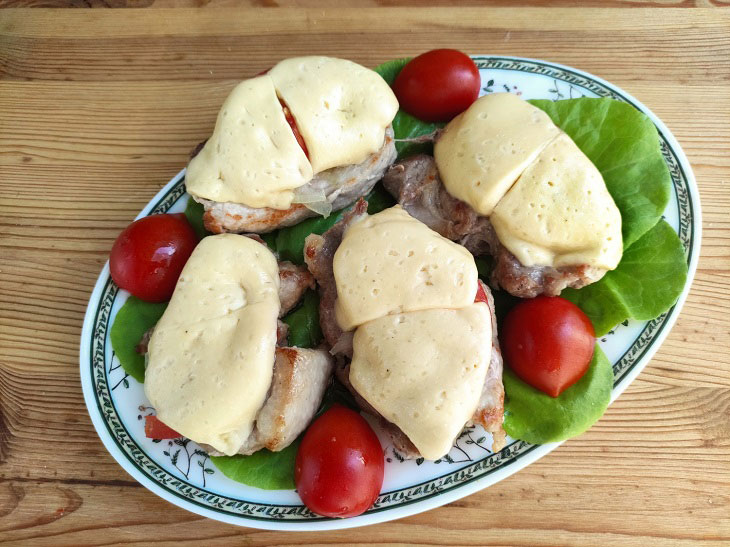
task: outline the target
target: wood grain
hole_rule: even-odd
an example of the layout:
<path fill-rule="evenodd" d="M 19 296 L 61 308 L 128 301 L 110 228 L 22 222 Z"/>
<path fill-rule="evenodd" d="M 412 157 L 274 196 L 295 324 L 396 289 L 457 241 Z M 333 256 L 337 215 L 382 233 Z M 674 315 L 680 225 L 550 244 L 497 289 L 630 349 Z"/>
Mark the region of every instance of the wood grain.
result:
<path fill-rule="evenodd" d="M 0 15 L 0 539 L 10 545 L 173 544 L 192 542 L 208 545 L 394 544 L 467 545 L 727 545 L 730 541 L 730 122 L 730 12 L 723 9 L 622 9 L 414 9 L 140 10 L 3 10 Z M 220 102 L 235 82 L 291 54 L 320 53 L 343 55 L 368 65 L 440 46 L 455 46 L 471 52 L 531 56 L 577 66 L 620 85 L 656 112 L 676 135 L 691 160 L 700 187 L 704 219 L 702 255 L 695 283 L 676 326 L 649 366 L 588 433 L 570 441 L 539 462 L 493 487 L 435 511 L 363 529 L 324 533 L 287 534 L 239 528 L 204 519 L 168 504 L 134 482 L 105 451 L 91 424 L 83 402 L 78 375 L 78 343 L 86 302 L 115 236 L 185 163 L 189 149 L 210 132 Z M 711 2 L 615 2 L 610 5 L 707 5 Z M 188 3 L 165 0 L 155 6 Z"/>
<path fill-rule="evenodd" d="M 262 7 L 331 8 L 352 7 L 356 8 L 371 7 L 398 7 L 402 6 L 417 7 L 447 7 L 453 4 L 448 0 L 0 0 L 0 7 L 29 8 L 133 8 L 152 7 L 156 8 L 227 7 Z M 638 7 L 669 8 L 722 7 L 730 4 L 729 0 L 526 0 L 519 3 L 524 7 L 594 7 L 607 8 L 611 7 L 634 8 Z M 459 6 L 503 6 L 510 7 L 516 3 L 512 0 L 461 0 Z"/>

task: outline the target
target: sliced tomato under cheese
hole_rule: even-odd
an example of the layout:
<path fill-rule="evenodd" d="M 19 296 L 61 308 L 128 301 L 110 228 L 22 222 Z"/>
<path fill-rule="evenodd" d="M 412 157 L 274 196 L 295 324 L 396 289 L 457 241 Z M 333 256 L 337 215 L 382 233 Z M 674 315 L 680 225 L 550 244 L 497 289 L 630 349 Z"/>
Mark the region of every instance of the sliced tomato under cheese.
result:
<path fill-rule="evenodd" d="M 145 437 L 158 440 L 161 439 L 172 439 L 181 438 L 182 435 L 165 424 L 154 415 L 149 415 L 145 417 Z"/>

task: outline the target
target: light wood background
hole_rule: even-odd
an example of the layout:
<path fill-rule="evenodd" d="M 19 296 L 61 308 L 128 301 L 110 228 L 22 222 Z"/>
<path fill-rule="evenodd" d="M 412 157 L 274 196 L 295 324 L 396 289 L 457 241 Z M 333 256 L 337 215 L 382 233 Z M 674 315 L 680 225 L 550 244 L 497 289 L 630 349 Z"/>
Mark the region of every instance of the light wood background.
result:
<path fill-rule="evenodd" d="M 13 545 L 159 544 L 243 545 L 292 544 L 565 545 L 730 545 L 730 106 L 730 10 L 696 8 L 502 9 L 284 9 L 262 10 L 0 10 L 0 541 Z M 237 80 L 263 70 L 282 57 L 305 53 L 338 55 L 372 66 L 388 59 L 417 53 L 436 47 L 456 47 L 472 53 L 505 54 L 543 58 L 585 69 L 621 86 L 655 111 L 678 137 L 692 164 L 700 186 L 704 219 L 701 262 L 690 296 L 675 328 L 648 367 L 589 432 L 564 444 L 549 456 L 495 486 L 437 510 L 364 529 L 323 533 L 278 533 L 239 528 L 198 517 L 162 500 L 132 480 L 104 449 L 91 424 L 83 402 L 78 373 L 79 336 L 86 303 L 114 239 L 161 186 L 185 165 L 190 148 L 210 133 L 220 101 Z M 723 3 L 666 1 L 643 4 L 693 6 Z M 23 4 L 73 5 L 77 2 L 28 2 Z M 611 6 L 631 6 L 637 3 L 612 0 Z M 174 0 L 159 0 L 154 5 L 179 4 Z"/>

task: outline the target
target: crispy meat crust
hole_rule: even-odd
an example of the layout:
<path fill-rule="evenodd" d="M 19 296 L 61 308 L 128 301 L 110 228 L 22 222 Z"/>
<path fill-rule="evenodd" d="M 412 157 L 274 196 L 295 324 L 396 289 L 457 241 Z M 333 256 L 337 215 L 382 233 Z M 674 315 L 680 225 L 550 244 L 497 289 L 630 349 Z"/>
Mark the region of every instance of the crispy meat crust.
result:
<path fill-rule="evenodd" d="M 333 359 L 326 350 L 285 347 L 277 347 L 272 382 L 266 401 L 258 413 L 252 433 L 237 452 L 247 456 L 263 448 L 273 451 L 279 451 L 289 446 L 311 421 L 320 405 L 332 373 Z M 209 446 L 204 446 L 210 455 L 222 455 Z"/>
<path fill-rule="evenodd" d="M 277 342 L 272 383 L 264 404 L 258 412 L 253 432 L 239 450 L 239 454 L 250 454 L 264 447 L 276 452 L 288 446 L 309 424 L 320 404 L 332 374 L 334 359 L 327 350 L 287 347 L 288 325 L 277 320 Z M 314 279 L 305 266 L 297 266 L 289 262 L 279 262 L 281 310 L 279 316 L 283 316 L 297 304 L 307 289 L 314 289 Z M 148 345 L 154 327 L 144 333 L 135 350 L 141 354 L 147 353 Z M 221 455 L 209 446 L 203 446 L 212 455 Z M 252 238 L 264 244 L 257 235 Z"/>
<path fill-rule="evenodd" d="M 322 235 L 311 235 L 306 239 L 304 256 L 307 265 L 317 282 L 320 294 L 320 324 L 326 340 L 336 358 L 335 373 L 340 382 L 350 391 L 363 411 L 377 417 L 384 431 L 388 433 L 397 451 L 408 458 L 418 458 L 421 454 L 401 429 L 381 416 L 353 387 L 349 379 L 349 369 L 352 356 L 352 333 L 342 331 L 336 321 L 334 311 L 334 306 L 337 295 L 333 266 L 334 255 L 341 242 L 345 231 L 350 224 L 366 215 L 367 203 L 361 199 L 350 213 Z M 472 423 L 478 423 L 493 434 L 493 450 L 500 450 L 504 445 L 505 434 L 502 428 L 502 423 L 504 408 L 504 391 L 502 383 L 502 361 L 497 334 L 497 325 L 494 313 L 494 303 L 489 288 L 484 286 L 491 314 L 493 331 L 493 346 L 491 360 L 479 404 L 471 420 Z"/>
<path fill-rule="evenodd" d="M 306 290 L 315 288 L 315 283 L 314 278 L 305 266 L 299 266 L 287 261 L 279 261 L 279 277 L 280 281 L 279 294 L 281 305 L 279 317 L 283 317 L 296 306 L 303 296 Z"/>
<path fill-rule="evenodd" d="M 388 126 L 382 147 L 359 164 L 337 167 L 319 173 L 305 185 L 321 191 L 332 206 L 332 210 L 338 210 L 351 204 L 358 198 L 368 193 L 383 175 L 385 170 L 397 159 L 392 127 Z M 214 233 L 230 232 L 239 233 L 245 232 L 266 233 L 282 227 L 291 226 L 317 214 L 301 204 L 293 204 L 289 209 L 281 210 L 269 208 L 254 208 L 238 203 L 218 202 L 194 196 L 195 200 L 203 204 L 205 211 L 203 219 L 206 229 Z M 205 141 L 196 148 L 192 157 L 202 149 Z"/>
<path fill-rule="evenodd" d="M 565 287 L 580 288 L 599 280 L 607 271 L 586 265 L 558 268 L 542 266 L 525 266 L 505 247 L 501 244 L 489 220 L 475 212 L 468 204 L 451 196 L 446 190 L 440 179 L 434 158 L 426 155 L 417 155 L 405 159 L 389 168 L 383 179 L 384 185 L 406 211 L 445 237 L 463 245 L 476 256 L 488 253 L 496 260 L 490 283 L 496 288 L 502 288 L 515 296 L 529 298 L 542 294 L 557 296 Z"/>

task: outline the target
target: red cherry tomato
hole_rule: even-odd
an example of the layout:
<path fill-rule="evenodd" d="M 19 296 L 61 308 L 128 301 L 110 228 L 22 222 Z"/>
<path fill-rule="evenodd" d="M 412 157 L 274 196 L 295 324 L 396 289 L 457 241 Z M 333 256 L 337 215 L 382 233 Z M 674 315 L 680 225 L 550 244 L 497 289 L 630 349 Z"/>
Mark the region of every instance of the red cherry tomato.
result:
<path fill-rule="evenodd" d="M 309 426 L 300 444 L 295 463 L 295 480 L 298 492 L 305 505 L 314 512 L 328 517 L 349 517 L 361 514 L 373 504 L 381 490 L 384 473 L 384 461 L 382 448 L 376 435 L 370 426 L 358 413 L 336 403 Z"/>
<path fill-rule="evenodd" d="M 465 110 L 477 99 L 480 89 L 481 81 L 478 69 L 470 57 L 459 51 L 451 49 L 437 49 L 425 53 L 416 57 L 406 64 L 394 81 L 393 90 L 401 106 L 405 111 L 422 120 L 433 122 L 448 121 Z"/>
<path fill-rule="evenodd" d="M 587 316 L 574 304 L 560 297 L 541 296 L 536 298 L 520 302 L 507 315 L 500 331 L 501 348 L 507 364 L 525 382 L 551 396 L 556 397 L 580 379 L 587 370 L 593 355 L 595 343 L 595 335 L 593 327 Z"/>
<path fill-rule="evenodd" d="M 153 302 L 162 302 L 170 299 L 181 271 L 197 243 L 198 238 L 183 214 L 162 214 L 145 217 L 133 222 L 118 236 L 112 248 L 110 259 L 110 269 L 112 278 L 117 285 L 143 300 Z"/>
<path fill-rule="evenodd" d="M 158 419 L 155 415 L 145 416 L 145 434 L 147 438 L 156 439 L 173 439 L 180 438 L 183 436 L 171 428 Z"/>

